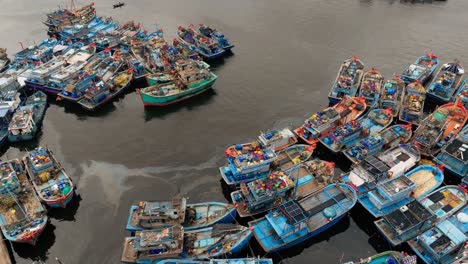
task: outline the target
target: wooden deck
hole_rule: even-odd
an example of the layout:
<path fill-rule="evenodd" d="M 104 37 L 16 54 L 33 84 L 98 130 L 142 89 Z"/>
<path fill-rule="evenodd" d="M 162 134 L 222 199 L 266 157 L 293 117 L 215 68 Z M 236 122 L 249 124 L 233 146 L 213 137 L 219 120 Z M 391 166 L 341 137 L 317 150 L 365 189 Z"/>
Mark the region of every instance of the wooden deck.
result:
<path fill-rule="evenodd" d="M 10 243 L 8 241 L 3 238 L 1 235 L 2 241 L 0 244 L 0 263 L 7 264 L 12 264 L 12 263 L 9 252 L 7 248 L 6 243 Z"/>

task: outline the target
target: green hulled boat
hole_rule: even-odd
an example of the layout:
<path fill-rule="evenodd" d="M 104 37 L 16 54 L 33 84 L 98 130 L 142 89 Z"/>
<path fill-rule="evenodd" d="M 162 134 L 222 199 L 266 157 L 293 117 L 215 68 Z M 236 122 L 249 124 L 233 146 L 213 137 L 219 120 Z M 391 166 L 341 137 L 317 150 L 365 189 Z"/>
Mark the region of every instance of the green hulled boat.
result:
<path fill-rule="evenodd" d="M 47 105 L 47 96 L 43 92 L 39 91 L 27 98 L 25 105 L 20 107 L 15 113 L 10 123 L 9 128 L 8 139 L 10 142 L 14 142 L 25 141 L 33 139 L 35 136 L 42 123 L 42 120 L 44 116 Z"/>
<path fill-rule="evenodd" d="M 140 95 L 145 106 L 163 106 L 178 102 L 199 94 L 211 88 L 218 77 L 208 69 L 200 65 L 200 67 L 195 67 L 175 72 L 174 77 L 172 81 L 147 87 L 140 90 Z M 167 80 L 167 75 L 162 77 Z M 158 84 L 158 81 L 154 82 Z"/>

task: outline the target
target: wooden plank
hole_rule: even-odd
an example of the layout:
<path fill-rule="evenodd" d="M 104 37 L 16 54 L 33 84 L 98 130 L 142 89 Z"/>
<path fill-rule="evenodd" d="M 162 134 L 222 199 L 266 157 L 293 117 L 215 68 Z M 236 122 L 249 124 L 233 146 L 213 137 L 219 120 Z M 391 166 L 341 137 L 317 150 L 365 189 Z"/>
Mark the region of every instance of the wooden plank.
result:
<path fill-rule="evenodd" d="M 9 242 L 2 237 L 4 236 L 1 236 L 2 240 L 0 243 L 0 262 L 6 264 L 12 264 L 11 258 L 7 248 L 6 243 L 8 243 Z"/>

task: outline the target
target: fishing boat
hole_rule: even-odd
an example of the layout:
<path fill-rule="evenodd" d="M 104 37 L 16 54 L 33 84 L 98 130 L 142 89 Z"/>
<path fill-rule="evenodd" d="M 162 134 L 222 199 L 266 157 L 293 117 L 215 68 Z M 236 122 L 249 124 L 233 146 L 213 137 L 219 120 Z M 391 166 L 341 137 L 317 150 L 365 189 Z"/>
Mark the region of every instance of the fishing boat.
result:
<path fill-rule="evenodd" d="M 445 64 L 441 67 L 435 78 L 427 90 L 427 96 L 431 99 L 436 102 L 447 103 L 451 100 L 454 94 L 461 83 L 464 72 L 464 68 L 459 61 L 454 61 Z"/>
<path fill-rule="evenodd" d="M 63 84 L 62 91 L 57 94 L 57 100 L 66 100 L 74 102 L 77 102 L 82 99 L 87 89 L 91 88 L 93 85 L 101 80 L 100 77 L 95 74 L 91 74 L 85 70 L 74 75 L 68 82 Z"/>
<path fill-rule="evenodd" d="M 0 226 L 3 234 L 6 239 L 13 242 L 35 244 L 39 236 L 45 228 L 48 220 L 47 213 L 33 189 L 19 160 L 15 159 L 0 163 L 0 171 L 1 175 L 0 188 Z"/>
<path fill-rule="evenodd" d="M 288 128 L 285 128 L 281 130 L 272 129 L 265 132 L 261 132 L 259 136 L 259 143 L 265 148 L 272 148 L 276 152 L 286 148 L 297 143 L 298 141 L 294 133 Z"/>
<path fill-rule="evenodd" d="M 47 105 L 47 95 L 40 91 L 38 91 L 30 96 L 27 100 L 24 106 L 20 106 L 13 116 L 8 129 L 9 130 L 8 139 L 11 142 L 15 142 L 31 140 L 34 138 L 38 130 L 42 124 L 43 117 L 44 117 Z"/>
<path fill-rule="evenodd" d="M 383 86 L 384 78 L 381 73 L 374 68 L 364 74 L 360 87 L 359 92 L 359 96 L 364 97 L 366 101 L 367 107 L 371 108 L 375 108 L 378 106 L 380 94 Z"/>
<path fill-rule="evenodd" d="M 386 109 L 391 109 L 394 117 L 397 117 L 401 107 L 401 100 L 404 95 L 404 91 L 406 84 L 400 79 L 399 75 L 395 75 L 392 80 L 387 80 L 384 84 L 381 90 L 381 93 L 379 101 L 379 108 Z"/>
<path fill-rule="evenodd" d="M 417 126 L 421 123 L 423 116 L 423 110 L 426 98 L 426 92 L 424 88 L 418 80 L 416 82 L 408 84 L 405 89 L 404 95 L 402 99 L 401 108 L 399 115 L 399 121 L 403 122 Z"/>
<path fill-rule="evenodd" d="M 392 111 L 389 109 L 371 109 L 368 114 L 356 120 L 353 120 L 338 127 L 325 137 L 319 139 L 322 144 L 336 154 L 344 149 L 353 146 L 363 139 L 370 135 L 373 135 L 380 132 L 391 124 L 393 120 Z"/>
<path fill-rule="evenodd" d="M 353 58 L 345 60 L 341 66 L 335 81 L 328 96 L 329 101 L 331 104 L 335 104 L 341 101 L 345 97 L 352 97 L 356 96 L 362 80 L 364 73 L 364 65 L 355 55 Z"/>
<path fill-rule="evenodd" d="M 302 144 L 296 144 L 298 145 L 293 145 L 287 148 L 280 151 L 276 152 L 277 158 L 273 162 L 270 167 L 275 170 L 281 170 L 285 171 L 306 161 L 310 158 L 315 148 L 314 146 Z"/>
<path fill-rule="evenodd" d="M 67 58 L 64 65 L 60 66 L 62 67 L 45 78 L 42 87 L 38 87 L 42 84 L 38 82 L 35 85 L 35 89 L 39 89 L 46 92 L 50 94 L 57 94 L 63 92 L 66 87 L 70 84 L 72 84 L 75 82 L 80 82 L 76 78 L 87 74 L 87 72 L 82 70 L 88 63 L 88 61 L 94 54 L 97 48 L 93 45 L 85 46 L 74 52 L 74 54 Z"/>
<path fill-rule="evenodd" d="M 442 165 L 447 169 L 458 176 L 463 177 L 468 174 L 468 125 L 466 125 L 464 129 L 440 151 L 434 159 L 435 162 Z"/>
<path fill-rule="evenodd" d="M 156 228 L 165 225 L 179 225 L 183 226 L 184 230 L 193 230 L 208 227 L 220 223 L 228 223 L 234 221 L 236 214 L 236 210 L 232 205 L 219 202 L 208 202 L 191 204 L 187 204 L 188 198 L 180 197 L 176 197 L 169 201 L 141 201 L 136 205 L 131 205 L 130 212 L 127 222 L 126 229 L 131 232 Z"/>
<path fill-rule="evenodd" d="M 358 163 L 363 160 L 367 156 L 372 155 L 379 152 L 384 151 L 397 146 L 401 143 L 407 143 L 412 136 L 412 129 L 411 125 L 394 125 L 378 133 L 369 135 L 368 137 L 361 140 L 349 149 L 343 150 L 343 154 L 351 161 L 354 163 Z"/>
<path fill-rule="evenodd" d="M 464 79 L 466 80 L 463 80 L 457 90 L 455 95 L 452 99 L 453 102 L 454 100 L 455 102 L 456 98 L 460 98 L 460 100 L 464 105 L 467 110 L 468 108 L 468 79 Z"/>
<path fill-rule="evenodd" d="M 166 51 L 165 55 L 169 55 L 167 51 L 171 51 L 175 50 L 176 52 L 174 55 L 175 58 L 169 61 L 174 61 L 177 59 L 185 59 L 202 60 L 202 56 L 201 58 L 197 48 L 186 43 L 187 42 L 180 41 L 176 38 L 174 38 L 172 44 L 172 48 L 174 49 L 168 49 L 164 50 Z"/>
<path fill-rule="evenodd" d="M 346 97 L 345 95 L 339 103 L 322 111 L 317 112 L 307 119 L 302 126 L 294 130 L 295 134 L 305 142 L 308 144 L 313 145 L 317 143 L 320 137 L 325 137 L 338 126 L 356 119 L 366 110 L 366 105 L 364 97 Z"/>
<path fill-rule="evenodd" d="M 444 179 L 444 173 L 437 167 L 426 165 L 421 165 L 399 177 L 393 179 L 389 181 L 377 186 L 375 190 L 363 194 L 358 196 L 358 200 L 364 208 L 368 211 L 375 217 L 380 217 L 389 213 L 405 205 L 414 200 L 427 195 L 432 192 L 442 184 Z"/>
<path fill-rule="evenodd" d="M 112 100 L 119 95 L 122 94 L 125 89 L 129 87 L 133 77 L 133 69 L 128 69 L 128 70 L 118 73 L 113 77 L 106 83 L 102 80 L 98 83 L 87 90 L 83 97 L 78 103 L 81 106 L 85 109 L 90 111 L 94 111 L 99 107 Z"/>
<path fill-rule="evenodd" d="M 145 69 L 149 74 L 155 73 L 159 71 L 163 71 L 163 67 L 159 60 L 159 58 L 157 54 L 144 43 L 133 39 L 132 44 L 130 48 L 131 52 L 131 53 L 134 57 L 136 59 L 141 62 L 141 63 Z"/>
<path fill-rule="evenodd" d="M 28 173 L 30 179 L 36 192 L 44 203 L 51 207 L 60 207 L 65 208 L 74 195 L 74 185 L 73 183 L 61 165 L 55 158 L 55 157 L 50 149 L 42 147 L 38 147 L 23 157 L 23 162 Z"/>
<path fill-rule="evenodd" d="M 189 69 L 176 72 L 175 80 L 170 83 L 151 86 L 138 90 L 140 95 L 144 106 L 164 106 L 182 101 L 202 93 L 212 88 L 213 85 L 217 79 L 217 76 L 208 69 L 206 69 L 204 65 L 201 65 L 194 69 Z"/>
<path fill-rule="evenodd" d="M 219 47 L 218 42 L 217 42 L 210 38 L 205 37 L 198 33 L 193 29 L 193 24 L 189 28 L 185 28 L 181 26 L 178 27 L 177 33 L 180 41 L 192 47 L 196 48 L 197 52 L 206 59 L 209 60 L 217 58 L 223 55 L 225 51 Z"/>
<path fill-rule="evenodd" d="M 41 90 L 45 92 L 50 92 L 56 94 L 55 90 L 48 90 L 44 87 L 48 82 L 48 81 L 52 74 L 58 71 L 64 67 L 67 63 L 67 56 L 66 55 L 57 57 L 49 61 L 21 74 L 21 77 L 25 78 L 25 85 L 33 90 Z"/>
<path fill-rule="evenodd" d="M 389 213 L 382 218 L 374 222 L 378 230 L 391 245 L 395 246 L 413 239 L 454 214 L 466 205 L 467 199 L 464 189 L 459 186 L 452 186 L 448 185 L 438 189 L 422 199 L 412 201 L 406 205 Z"/>
<path fill-rule="evenodd" d="M 231 197 L 236 206 L 239 216 L 244 217 L 252 216 L 258 214 L 271 210 L 275 208 L 289 200 L 300 199 L 308 195 L 316 192 L 323 188 L 327 183 L 329 178 L 334 172 L 334 163 L 318 160 L 314 160 L 290 169 L 286 171 L 276 171 L 271 173 L 268 177 L 240 184 L 240 190 L 231 193 Z"/>
<path fill-rule="evenodd" d="M 6 141 L 9 133 L 8 128 L 14 113 L 17 109 L 21 103 L 20 95 L 19 91 L 20 87 L 19 83 L 16 81 L 16 77 L 3 73 L 0 77 L 0 145 L 3 145 Z"/>
<path fill-rule="evenodd" d="M 137 231 L 134 236 L 125 238 L 123 251 L 121 261 L 125 263 L 135 263 L 150 264 L 157 263 L 163 259 L 177 258 L 204 259 L 213 258 L 237 254 L 248 245 L 249 241 L 252 237 L 252 233 L 249 228 L 238 225 L 230 224 L 218 224 L 211 227 L 190 231 L 186 231 L 180 226 L 165 226 L 156 228 L 151 230 Z"/>
<path fill-rule="evenodd" d="M 94 3 L 90 3 L 79 8 L 76 8 L 72 0 L 71 10 L 61 8 L 52 12 L 47 13 L 47 19 L 43 22 L 48 28 L 48 33 L 50 36 L 58 34 L 64 27 L 73 25 L 77 24 L 86 25 L 92 20 L 96 17 L 96 12 L 94 7 Z"/>
<path fill-rule="evenodd" d="M 241 183 L 265 177 L 269 174 L 271 163 L 277 158 L 277 154 L 270 148 L 262 148 L 260 143 L 255 141 L 243 144 L 238 144 L 231 146 L 226 149 L 225 154 L 227 157 L 228 165 L 220 168 L 221 175 L 226 184 L 233 186 Z"/>
<path fill-rule="evenodd" d="M 273 263 L 272 259 L 262 258 L 237 258 L 233 259 L 216 259 L 204 260 L 182 259 L 167 259 L 156 262 L 159 264 L 273 264 Z"/>
<path fill-rule="evenodd" d="M 205 25 L 203 24 L 199 24 L 199 26 L 198 31 L 205 37 L 213 39 L 218 42 L 219 46 L 226 51 L 231 51 L 234 46 L 224 34 L 216 29 Z"/>
<path fill-rule="evenodd" d="M 0 48 L 0 73 L 6 70 L 7 69 L 10 62 L 10 58 L 9 60 L 8 56 L 6 52 L 8 50 L 5 48 Z"/>
<path fill-rule="evenodd" d="M 373 190 L 378 186 L 402 175 L 417 164 L 420 159 L 420 154 L 417 148 L 411 145 L 400 145 L 386 151 L 368 156 L 348 173 L 339 175 L 332 180 L 335 182 L 342 182 L 347 183 L 354 187 L 360 195 Z"/>
<path fill-rule="evenodd" d="M 444 145 L 458 134 L 463 128 L 468 119 L 468 112 L 462 104 L 457 101 L 454 103 L 450 103 L 443 105 L 435 110 L 432 114 L 425 118 L 421 124 L 415 132 L 411 143 L 417 146 L 420 150 L 421 154 L 431 157 L 437 154 Z"/>
<path fill-rule="evenodd" d="M 328 229 L 343 219 L 355 204 L 357 200 L 357 196 L 353 188 L 349 185 L 340 183 L 328 185 L 318 192 L 308 196 L 300 200 L 291 200 L 279 206 L 279 208 L 269 212 L 266 216 L 248 223 L 252 229 L 255 237 L 265 252 L 270 253 L 286 249 L 305 241 L 310 238 Z"/>
<path fill-rule="evenodd" d="M 466 245 L 468 241 L 468 206 L 466 206 L 456 214 L 447 219 L 442 221 L 427 231 L 418 235 L 415 239 L 408 241 L 409 245 L 418 256 L 427 264 L 442 264 L 463 263 L 465 262 L 456 262 L 465 258 L 466 261 L 466 256 L 464 256 L 464 251 L 466 251 Z"/>
<path fill-rule="evenodd" d="M 361 259 L 358 261 L 353 261 L 342 263 L 345 264 L 391 264 L 389 263 L 398 264 L 417 264 L 417 257 L 413 255 L 408 255 L 408 254 L 404 252 L 390 251 L 384 251 L 386 252 L 379 253 L 370 257 Z"/>
<path fill-rule="evenodd" d="M 436 69 L 439 64 L 439 58 L 432 53 L 428 54 L 420 57 L 412 64 L 406 69 L 402 72 L 401 79 L 406 83 L 412 83 L 416 81 L 422 84 L 426 82 Z"/>

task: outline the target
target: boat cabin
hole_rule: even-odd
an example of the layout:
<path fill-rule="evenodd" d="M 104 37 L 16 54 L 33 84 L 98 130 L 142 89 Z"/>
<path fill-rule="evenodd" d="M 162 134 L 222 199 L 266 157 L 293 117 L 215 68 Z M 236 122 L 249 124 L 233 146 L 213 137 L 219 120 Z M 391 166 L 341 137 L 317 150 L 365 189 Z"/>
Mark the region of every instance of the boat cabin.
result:
<path fill-rule="evenodd" d="M 138 260 L 176 258 L 182 254 L 184 245 L 184 231 L 182 227 L 177 225 L 175 226 L 166 226 L 153 229 L 154 230 L 137 231 L 134 237 L 129 237 L 125 239 L 125 242 L 122 257 L 122 261 L 132 263 Z"/>
<path fill-rule="evenodd" d="M 354 185 L 358 187 L 370 184 L 375 187 L 376 182 L 382 182 L 389 179 L 392 175 L 389 172 L 391 168 L 385 163 L 381 160 L 375 155 L 370 155 L 364 159 L 361 163 L 350 172 L 349 177 L 349 181 Z"/>
<path fill-rule="evenodd" d="M 33 106 L 29 105 L 30 106 L 24 106 L 20 107 L 14 115 L 11 121 L 8 129 L 12 135 L 18 135 L 25 134 L 33 132 L 33 129 L 36 124 L 35 123 L 33 119 Z"/>
<path fill-rule="evenodd" d="M 424 198 L 420 200 L 415 200 L 388 214 L 381 219 L 375 222 L 378 228 L 392 245 L 397 245 L 408 240 L 412 239 L 422 232 L 424 232 L 433 226 L 436 222 L 444 219 L 453 214 L 466 204 L 466 196 L 461 187 L 450 186 L 440 188 Z"/>
<path fill-rule="evenodd" d="M 376 206 L 379 210 L 391 205 L 401 200 L 410 196 L 412 191 L 416 188 L 416 184 L 404 175 L 402 175 L 378 186 L 375 190 L 371 191 L 367 194 L 369 199 L 375 207 Z"/>
<path fill-rule="evenodd" d="M 294 134 L 290 129 L 286 128 L 285 129 L 279 130 L 270 130 L 264 133 L 262 132 L 258 138 L 259 138 L 259 142 L 262 146 L 263 147 L 268 147 L 272 148 L 276 151 L 295 143 L 297 140 Z"/>
<path fill-rule="evenodd" d="M 468 239 L 468 207 L 465 207 L 461 212 L 439 223 L 433 228 L 425 232 L 419 236 L 416 242 L 412 241 L 410 243 L 412 246 L 416 244 L 433 260 L 437 261 L 437 263 L 449 263 L 453 261 L 461 254 Z"/>
<path fill-rule="evenodd" d="M 294 189 L 295 183 L 290 179 L 286 173 L 282 172 L 274 172 L 264 179 L 260 179 L 249 182 L 240 184 L 241 191 L 248 206 L 250 211 L 255 211 L 260 209 L 266 206 L 271 206 L 271 204 L 275 202 L 275 200 L 283 198 L 289 196 Z"/>
<path fill-rule="evenodd" d="M 449 144 L 436 156 L 435 160 L 437 163 L 445 165 L 448 169 L 460 176 L 468 175 L 468 124 L 460 133 L 456 138 L 449 142 Z"/>
<path fill-rule="evenodd" d="M 187 199 L 185 198 L 176 197 L 171 201 L 143 201 L 139 202 L 138 207 L 132 213 L 131 222 L 133 226 L 139 226 L 147 228 L 151 228 L 163 225 L 179 225 L 184 223 L 186 219 Z"/>

